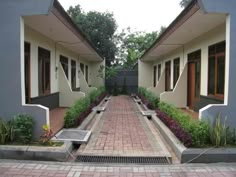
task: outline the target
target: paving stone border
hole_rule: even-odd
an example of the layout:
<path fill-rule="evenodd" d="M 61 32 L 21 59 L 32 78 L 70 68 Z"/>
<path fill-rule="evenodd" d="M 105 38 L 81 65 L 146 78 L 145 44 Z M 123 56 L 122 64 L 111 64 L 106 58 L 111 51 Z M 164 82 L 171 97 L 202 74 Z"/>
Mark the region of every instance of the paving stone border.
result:
<path fill-rule="evenodd" d="M 225 162 L 229 163 L 236 162 L 236 148 L 217 148 L 213 147 L 207 148 L 186 148 L 176 137 L 169 129 L 156 115 L 152 115 L 152 120 L 154 124 L 159 130 L 164 138 L 175 153 L 181 163 L 212 163 Z M 136 104 L 139 108 L 141 112 L 141 110 L 140 106 L 136 103 Z"/>

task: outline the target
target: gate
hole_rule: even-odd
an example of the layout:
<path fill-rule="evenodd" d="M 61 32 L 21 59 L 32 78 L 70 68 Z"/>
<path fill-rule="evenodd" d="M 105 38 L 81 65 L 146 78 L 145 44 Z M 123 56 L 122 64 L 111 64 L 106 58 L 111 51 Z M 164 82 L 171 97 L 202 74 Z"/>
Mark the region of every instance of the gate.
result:
<path fill-rule="evenodd" d="M 112 77 L 113 78 L 106 79 L 106 87 L 109 92 L 115 94 L 126 94 L 137 93 L 138 85 L 138 70 L 134 69 L 124 70 L 126 69 L 120 69 L 122 70 L 118 70 L 116 76 Z"/>

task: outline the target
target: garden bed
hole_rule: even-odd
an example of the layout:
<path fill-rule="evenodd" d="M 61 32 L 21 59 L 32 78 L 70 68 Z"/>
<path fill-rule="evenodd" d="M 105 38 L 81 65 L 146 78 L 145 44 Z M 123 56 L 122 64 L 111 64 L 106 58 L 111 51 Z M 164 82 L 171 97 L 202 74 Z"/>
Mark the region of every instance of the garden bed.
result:
<path fill-rule="evenodd" d="M 235 142 L 236 137 L 235 132 L 227 128 L 224 123 L 223 124 L 220 116 L 217 117 L 215 122 L 213 126 L 211 127 L 208 122 L 198 121 L 200 120 L 195 120 L 188 115 L 168 104 L 164 103 L 160 103 L 156 104 L 154 100 L 158 100 L 157 98 L 144 88 L 139 88 L 139 96 L 143 102 L 142 104 L 147 106 L 150 110 L 151 109 L 155 110 L 156 114 L 152 116 L 152 120 L 156 126 L 160 131 L 166 140 L 182 163 L 190 162 L 194 163 L 229 162 L 236 162 L 236 153 Z"/>
<path fill-rule="evenodd" d="M 68 110 L 64 119 L 64 127 L 67 128 L 75 128 L 81 125 L 84 121 L 92 112 L 94 107 L 96 106 L 108 95 L 104 88 L 100 88 L 97 90 L 92 91 L 89 95 L 85 97 L 80 99 Z"/>

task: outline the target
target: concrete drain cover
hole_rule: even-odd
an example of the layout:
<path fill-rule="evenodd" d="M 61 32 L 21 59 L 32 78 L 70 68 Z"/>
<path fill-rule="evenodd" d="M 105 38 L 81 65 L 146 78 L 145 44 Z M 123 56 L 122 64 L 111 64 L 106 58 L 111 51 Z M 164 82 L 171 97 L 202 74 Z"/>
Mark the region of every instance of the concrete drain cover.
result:
<path fill-rule="evenodd" d="M 104 112 L 105 111 L 105 107 L 97 106 L 98 107 L 94 107 L 93 110 L 94 111 L 99 112 L 97 113 L 101 112 Z"/>
<path fill-rule="evenodd" d="M 70 141 L 77 144 L 87 143 L 91 134 L 91 131 L 88 131 L 76 129 L 62 129 L 56 136 L 56 140 L 65 141 Z"/>
<path fill-rule="evenodd" d="M 142 115 L 145 116 L 151 116 L 156 114 L 155 111 L 141 111 Z"/>
<path fill-rule="evenodd" d="M 141 103 L 141 99 L 135 99 L 133 100 L 137 103 Z"/>

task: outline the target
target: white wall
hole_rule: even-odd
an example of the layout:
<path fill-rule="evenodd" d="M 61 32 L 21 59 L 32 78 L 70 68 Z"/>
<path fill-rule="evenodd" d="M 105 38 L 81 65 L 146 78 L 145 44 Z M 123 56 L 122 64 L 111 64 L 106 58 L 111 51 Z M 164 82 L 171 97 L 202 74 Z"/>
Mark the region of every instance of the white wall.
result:
<path fill-rule="evenodd" d="M 200 94 L 203 95 L 207 96 L 208 79 L 208 48 L 209 46 L 214 44 L 225 40 L 225 24 L 223 24 L 203 35 L 186 44 L 182 46 L 176 50 L 158 60 L 155 61 L 153 65 L 156 65 L 160 63 L 162 64 L 162 70 L 166 69 L 165 68 L 165 62 L 171 60 L 171 89 L 175 89 L 173 87 L 173 60 L 176 58 L 180 58 L 180 74 L 181 74 L 184 68 L 185 64 L 187 64 L 188 58 L 188 54 L 198 50 L 201 49 L 201 87 Z"/>
<path fill-rule="evenodd" d="M 58 70 L 59 66 L 59 61 L 60 55 L 62 55 L 68 58 L 69 70 L 68 76 L 69 84 L 71 84 L 71 59 L 76 61 L 77 68 L 76 69 L 76 86 L 80 88 L 79 79 L 79 74 L 78 76 L 80 64 L 79 63 L 81 62 L 88 66 L 89 70 L 89 82 L 90 84 L 91 68 L 91 64 L 83 58 L 79 57 L 79 55 L 66 49 L 59 44 L 53 41 L 30 28 L 26 26 L 25 27 L 25 41 L 30 43 L 31 51 L 30 57 L 31 67 L 31 97 L 35 97 L 39 96 L 38 85 L 38 47 L 41 47 L 50 51 L 51 73 L 51 84 L 50 89 L 51 87 L 51 93 L 54 93 L 59 92 L 59 74 Z M 56 57 L 55 55 L 56 52 Z"/>

